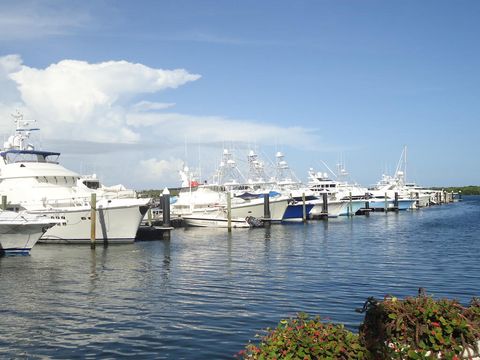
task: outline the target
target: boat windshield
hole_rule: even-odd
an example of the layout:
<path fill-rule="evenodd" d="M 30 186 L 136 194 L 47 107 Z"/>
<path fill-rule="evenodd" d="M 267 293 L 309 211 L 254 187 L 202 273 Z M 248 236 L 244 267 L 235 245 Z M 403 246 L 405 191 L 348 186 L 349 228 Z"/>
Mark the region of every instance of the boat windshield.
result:
<path fill-rule="evenodd" d="M 97 180 L 84 180 L 83 183 L 86 186 L 90 189 L 91 189 L 95 190 L 100 188 L 100 182 Z"/>
<path fill-rule="evenodd" d="M 60 153 L 47 152 L 39 151 L 19 151 L 12 150 L 6 151 L 1 153 L 2 157 L 5 159 L 6 163 L 20 163 L 25 162 L 48 163 L 53 163 L 58 164 L 58 160 Z"/>

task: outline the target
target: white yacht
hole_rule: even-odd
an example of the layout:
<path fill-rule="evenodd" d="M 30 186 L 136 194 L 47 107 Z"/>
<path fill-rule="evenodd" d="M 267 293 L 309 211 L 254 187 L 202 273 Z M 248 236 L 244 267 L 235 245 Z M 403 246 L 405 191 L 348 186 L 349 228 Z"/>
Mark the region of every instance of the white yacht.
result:
<path fill-rule="evenodd" d="M 2 210 L 0 213 L 0 255 L 4 254 L 9 255 L 28 255 L 32 248 L 46 231 L 58 222 L 49 217 L 43 216 L 35 216 L 24 211 L 22 212 L 17 212 Z"/>
<path fill-rule="evenodd" d="M 33 120 L 23 120 L 22 115 L 15 115 L 16 128 L 15 134 L 9 137 L 0 153 L 0 194 L 7 196 L 8 208 L 15 210 L 27 210 L 31 213 L 38 215 L 44 215 L 59 221 L 57 225 L 47 230 L 40 241 L 47 242 L 78 243 L 90 241 L 90 208 L 91 193 L 96 193 L 96 241 L 107 241 L 111 243 L 133 242 L 139 225 L 148 207 L 149 199 L 138 199 L 131 194 L 127 197 L 125 191 L 116 192 L 107 190 L 74 172 L 65 168 L 58 163 L 59 152 L 38 151 L 28 142 L 31 131 L 39 129 L 29 127 Z"/>
<path fill-rule="evenodd" d="M 326 193 L 328 196 L 328 210 L 329 216 L 335 217 L 355 214 L 357 211 L 365 206 L 365 195 L 367 194 L 368 190 L 355 184 L 350 184 L 346 181 L 342 181 L 331 179 L 327 173 L 317 172 L 312 168 L 310 168 L 308 174 L 308 187 L 316 196 L 321 197 Z M 313 207 L 311 214 L 314 215 L 320 215 L 322 210 L 322 204 Z M 339 174 L 343 177 L 348 175 L 345 169 L 341 166 Z"/>
<path fill-rule="evenodd" d="M 395 194 L 397 194 L 398 203 L 397 208 L 400 210 L 406 210 L 414 207 L 416 200 L 410 198 L 410 193 L 405 189 L 403 181 L 403 172 L 397 170 L 394 177 L 388 175 L 382 174 L 381 180 L 373 187 L 369 191 L 371 195 L 370 202 L 370 207 L 374 209 L 377 208 L 393 208 L 395 205 Z"/>
<path fill-rule="evenodd" d="M 171 204 L 171 215 L 187 219 L 203 219 L 208 220 L 208 215 L 212 215 L 217 223 L 222 216 L 226 222 L 226 217 L 228 189 L 224 186 L 212 185 L 199 185 L 194 187 L 182 188 L 176 201 Z M 247 217 L 264 218 L 264 201 L 263 194 L 256 194 L 245 192 L 236 191 L 231 193 L 231 213 L 232 219 L 240 220 L 244 221 Z M 284 196 L 277 196 L 269 198 L 270 214 L 271 221 L 281 221 L 288 205 L 288 198 Z"/>
<path fill-rule="evenodd" d="M 221 227 L 226 226 L 227 218 L 227 195 L 231 195 L 231 217 L 238 227 L 244 227 L 247 218 L 264 218 L 264 192 L 253 191 L 254 185 L 247 182 L 237 167 L 231 153 L 225 149 L 219 166 L 210 184 L 199 184 L 194 175 L 186 166 L 179 172 L 182 180 L 182 187 L 176 200 L 171 205 L 171 214 L 185 220 L 188 224 L 198 226 L 215 226 Z M 270 221 L 280 222 L 288 205 L 288 197 L 277 194 L 269 194 Z"/>
<path fill-rule="evenodd" d="M 370 191 L 374 197 L 378 199 L 379 207 L 382 207 L 382 197 L 387 199 L 389 203 L 393 201 L 396 192 L 398 198 L 398 207 L 400 210 L 412 208 L 417 208 L 427 206 L 432 202 L 435 195 L 435 191 L 419 187 L 413 183 L 407 183 L 406 179 L 407 171 L 407 147 L 405 146 L 402 152 L 396 168 L 394 176 L 383 174 L 381 178 L 374 187 Z"/>

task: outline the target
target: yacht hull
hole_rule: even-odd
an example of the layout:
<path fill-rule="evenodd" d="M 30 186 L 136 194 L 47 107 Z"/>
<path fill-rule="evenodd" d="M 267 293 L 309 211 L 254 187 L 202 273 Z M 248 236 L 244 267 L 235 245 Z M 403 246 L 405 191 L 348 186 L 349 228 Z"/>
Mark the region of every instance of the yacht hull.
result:
<path fill-rule="evenodd" d="M 349 203 L 346 201 L 331 201 L 333 202 L 328 202 L 328 217 L 337 217 L 343 215 L 347 215 L 349 210 L 348 211 L 348 207 Z M 321 203 L 314 206 L 310 213 L 311 216 L 317 216 L 322 215 L 322 210 L 323 204 Z M 355 211 L 352 212 L 355 213 Z M 352 204 L 353 206 L 353 201 Z"/>
<path fill-rule="evenodd" d="M 204 211 L 199 211 L 183 216 L 186 226 L 204 227 L 227 228 L 228 224 L 227 214 L 223 210 L 213 211 L 208 210 Z M 236 228 L 249 228 L 250 226 L 246 220 L 241 218 L 231 218 L 231 227 Z"/>
<path fill-rule="evenodd" d="M 255 203 L 247 202 L 244 204 L 240 204 L 232 205 L 232 218 L 242 218 L 244 219 L 249 216 L 261 219 L 264 218 L 264 203 L 262 198 L 262 201 L 258 201 Z M 269 202 L 270 212 L 270 220 L 278 222 L 282 221 L 288 205 L 288 198 L 275 200 L 271 198 Z"/>
<path fill-rule="evenodd" d="M 29 219 L 20 213 L 1 212 L 0 217 L 0 254 L 4 253 L 7 255 L 28 255 L 33 247 L 48 228 L 52 227 L 55 223 L 48 219 Z"/>
<path fill-rule="evenodd" d="M 395 200 L 387 199 L 387 201 L 379 199 L 380 200 L 370 200 L 369 203 L 369 207 L 373 209 L 385 209 L 386 206 L 388 210 L 394 208 L 394 201 Z M 414 199 L 399 199 L 398 202 L 398 210 L 406 210 L 412 208 L 414 205 L 416 200 Z"/>
<path fill-rule="evenodd" d="M 108 201 L 104 200 L 97 202 L 96 217 L 96 241 L 102 243 L 106 241 L 110 244 L 126 243 L 130 243 L 134 242 L 137 231 L 142 219 L 148 208 L 147 204 L 148 200 L 136 199 L 117 199 Z M 59 222 L 58 224 L 46 231 L 39 241 L 43 243 L 90 243 L 91 239 L 91 210 L 89 206 L 77 206 L 79 207 L 56 208 L 36 210 L 30 212 L 45 215 Z"/>
<path fill-rule="evenodd" d="M 223 206 L 219 208 L 209 208 L 197 209 L 190 213 L 180 215 L 184 220 L 186 224 L 190 226 L 213 227 L 228 227 L 227 213 L 226 208 Z M 247 217 L 251 217 L 259 219 L 264 219 L 264 205 L 263 200 L 259 201 L 255 200 L 255 202 L 248 201 L 244 203 L 232 205 L 231 214 L 232 227 L 250 227 L 250 224 L 246 221 Z M 288 205 L 288 201 L 286 197 L 285 199 L 275 199 L 270 201 L 270 220 L 280 222 L 284 215 Z"/>
<path fill-rule="evenodd" d="M 301 203 L 298 203 L 294 204 L 289 204 L 285 212 L 283 217 L 283 221 L 289 221 L 302 220 L 303 218 L 303 204 Z M 305 204 L 307 219 L 311 211 L 314 207 L 316 205 L 312 204 L 307 204 L 309 203 Z"/>

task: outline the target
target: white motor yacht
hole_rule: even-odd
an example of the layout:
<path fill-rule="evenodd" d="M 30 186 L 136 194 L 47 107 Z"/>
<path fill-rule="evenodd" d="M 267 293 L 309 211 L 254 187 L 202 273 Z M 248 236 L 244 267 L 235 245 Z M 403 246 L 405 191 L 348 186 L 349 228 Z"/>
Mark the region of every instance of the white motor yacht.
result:
<path fill-rule="evenodd" d="M 15 134 L 9 137 L 0 153 L 0 194 L 7 196 L 8 208 L 15 210 L 26 210 L 37 215 L 45 215 L 54 220 L 59 220 L 57 225 L 47 230 L 40 241 L 74 243 L 89 242 L 91 236 L 90 203 L 92 194 L 96 194 L 96 241 L 107 241 L 111 243 L 133 242 L 139 225 L 148 207 L 149 199 L 138 199 L 131 194 L 125 197 L 125 191 L 117 192 L 107 191 L 101 187 L 89 186 L 87 179 L 72 171 L 65 168 L 57 162 L 61 153 L 36 150 L 28 141 L 31 131 L 38 130 L 29 126 L 32 120 L 23 120 L 22 115 L 15 115 L 16 127 Z"/>
<path fill-rule="evenodd" d="M 197 226 L 202 219 L 207 226 L 223 226 L 222 222 L 227 222 L 227 195 L 231 195 L 231 217 L 237 222 L 238 226 L 248 218 L 251 217 L 259 219 L 264 217 L 264 192 L 253 192 L 251 184 L 241 184 L 238 180 L 241 175 L 228 150 L 224 150 L 221 164 L 214 177 L 214 182 L 208 185 L 199 183 L 192 172 L 186 166 L 179 172 L 182 180 L 182 187 L 175 202 L 171 204 L 171 215 L 183 218 L 188 222 L 194 218 Z M 269 198 L 270 221 L 281 222 L 288 204 L 288 197 L 273 193 Z"/>
<path fill-rule="evenodd" d="M 328 214 L 332 217 L 350 215 L 355 214 L 357 211 L 365 206 L 365 196 L 368 192 L 368 190 L 356 184 L 351 184 L 346 181 L 342 181 L 331 179 L 327 173 L 315 172 L 313 168 L 310 168 L 308 174 L 308 187 L 318 198 L 323 198 L 323 194 L 327 193 L 328 199 Z M 322 210 L 322 204 L 317 204 L 312 210 L 311 214 L 315 216 L 321 214 Z M 342 167 L 339 175 L 345 177 L 347 174 L 344 168 Z"/>

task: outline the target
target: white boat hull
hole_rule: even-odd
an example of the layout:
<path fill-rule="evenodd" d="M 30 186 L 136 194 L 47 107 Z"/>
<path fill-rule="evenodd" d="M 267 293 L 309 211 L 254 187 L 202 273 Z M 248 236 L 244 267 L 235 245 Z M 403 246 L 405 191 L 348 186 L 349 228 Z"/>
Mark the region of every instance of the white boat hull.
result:
<path fill-rule="evenodd" d="M 41 218 L 39 219 L 33 216 L 28 216 L 22 213 L 16 213 L 7 211 L 3 211 L 0 215 L 0 253 L 13 254 L 28 255 L 30 251 L 47 229 L 51 227 L 55 224 L 51 219 Z"/>
<path fill-rule="evenodd" d="M 349 203 L 345 201 L 331 201 L 333 202 L 328 202 L 328 217 L 336 217 L 347 214 L 348 213 L 348 209 Z M 310 212 L 310 216 L 317 216 L 322 215 L 322 210 L 323 204 L 321 203 L 316 205 L 315 205 L 311 211 Z"/>
<path fill-rule="evenodd" d="M 106 240 L 109 244 L 124 243 L 130 243 L 134 242 L 138 228 L 147 209 L 147 205 L 148 199 L 117 199 L 108 201 L 102 200 L 97 203 L 96 218 L 96 241 L 102 243 Z M 40 242 L 45 243 L 90 243 L 91 239 L 91 220 L 90 218 L 91 210 L 89 206 L 80 206 L 78 207 L 54 208 L 31 211 L 31 213 L 42 214 L 60 222 L 55 226 L 51 228 L 41 237 Z"/>
<path fill-rule="evenodd" d="M 379 199 L 374 199 L 376 200 L 370 200 L 369 203 L 370 208 L 375 209 L 392 209 L 395 207 L 394 200 L 390 199 L 387 199 L 387 201 Z M 415 200 L 411 199 L 399 199 L 398 202 L 398 209 L 401 210 L 406 210 L 411 208 L 415 205 Z"/>
<path fill-rule="evenodd" d="M 191 215 L 187 215 L 183 216 L 186 226 L 203 227 L 226 228 L 228 227 L 228 219 L 216 218 L 202 217 L 197 214 L 193 214 Z M 245 220 L 239 219 L 232 219 L 231 224 L 231 228 L 249 228 L 251 227 Z"/>
<path fill-rule="evenodd" d="M 251 216 L 259 219 L 264 218 L 264 203 L 262 198 L 261 201 L 253 202 L 247 202 L 244 204 L 238 204 L 232 207 L 232 217 L 237 218 L 241 218 L 245 219 L 246 217 Z M 288 198 L 276 199 L 271 198 L 269 202 L 270 212 L 270 220 L 278 222 L 282 220 L 288 205 Z"/>
<path fill-rule="evenodd" d="M 215 208 L 206 208 L 202 210 L 200 209 L 195 211 L 190 214 L 185 214 L 182 216 L 187 226 L 207 227 L 226 228 L 228 227 L 228 223 L 227 212 L 225 208 L 221 207 Z M 232 216 L 231 219 L 231 227 L 236 228 L 247 228 L 251 227 L 245 218 L 240 218 Z"/>

